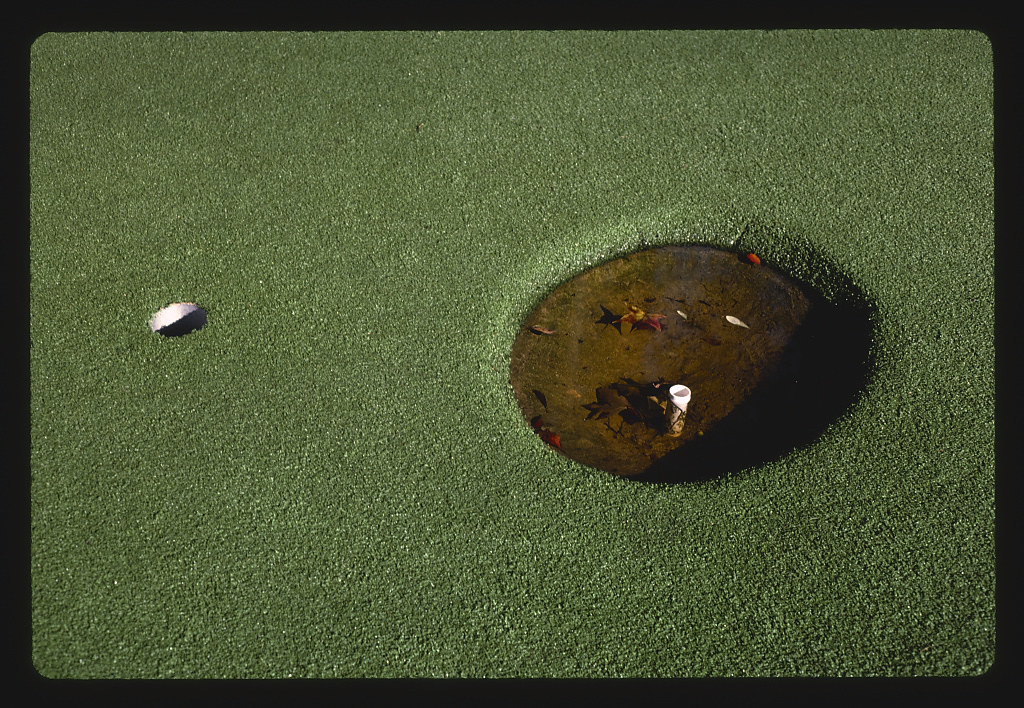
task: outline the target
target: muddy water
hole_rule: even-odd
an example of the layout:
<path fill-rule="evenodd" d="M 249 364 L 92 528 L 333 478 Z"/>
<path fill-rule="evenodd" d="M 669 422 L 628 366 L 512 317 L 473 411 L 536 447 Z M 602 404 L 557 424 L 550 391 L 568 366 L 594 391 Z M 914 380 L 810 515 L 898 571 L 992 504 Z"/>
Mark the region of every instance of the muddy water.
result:
<path fill-rule="evenodd" d="M 812 306 L 812 300 L 799 284 L 766 264 L 755 265 L 741 254 L 701 245 L 652 248 L 600 265 L 559 286 L 524 322 L 513 346 L 510 373 L 515 395 L 525 417 L 544 440 L 578 462 L 620 475 L 641 475 L 660 459 L 709 434 L 771 376 L 777 377 L 785 353 Z M 672 411 L 667 389 L 677 383 L 692 390 L 681 432 L 669 425 Z M 729 322 L 728 315 L 747 327 Z"/>

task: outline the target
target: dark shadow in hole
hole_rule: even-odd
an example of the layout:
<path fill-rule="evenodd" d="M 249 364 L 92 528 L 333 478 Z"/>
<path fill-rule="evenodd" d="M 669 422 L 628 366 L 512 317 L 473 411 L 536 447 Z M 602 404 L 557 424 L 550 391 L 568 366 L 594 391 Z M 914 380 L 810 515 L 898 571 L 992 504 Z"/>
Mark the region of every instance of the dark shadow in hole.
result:
<path fill-rule="evenodd" d="M 157 333 L 169 337 L 177 337 L 185 335 L 202 328 L 207 323 L 207 313 L 204 309 L 200 308 L 191 312 L 180 319 L 158 330 Z"/>
<path fill-rule="evenodd" d="M 642 473 L 629 479 L 646 482 L 681 483 L 712 480 L 777 459 L 795 449 L 810 445 L 838 418 L 855 403 L 874 371 L 875 353 L 873 348 L 876 309 L 867 299 L 850 289 L 842 302 L 830 302 L 810 288 L 804 288 L 813 303 L 804 321 L 795 333 L 778 364 L 755 391 L 705 435 L 695 439 L 657 461 Z"/>

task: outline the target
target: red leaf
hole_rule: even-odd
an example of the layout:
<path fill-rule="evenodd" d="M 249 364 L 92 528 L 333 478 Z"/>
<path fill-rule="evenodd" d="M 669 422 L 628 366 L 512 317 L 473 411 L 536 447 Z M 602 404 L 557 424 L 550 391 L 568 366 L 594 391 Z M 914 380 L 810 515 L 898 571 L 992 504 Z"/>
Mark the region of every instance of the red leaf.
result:
<path fill-rule="evenodd" d="M 748 253 L 746 257 L 752 263 L 758 266 L 761 262 L 758 256 L 752 253 Z"/>
<path fill-rule="evenodd" d="M 658 331 L 662 331 L 663 327 L 659 320 L 667 319 L 665 315 L 650 313 L 646 313 L 645 318 L 640 322 L 636 324 L 636 327 L 651 329 Z"/>
<path fill-rule="evenodd" d="M 552 446 L 560 449 L 560 436 L 549 430 L 540 430 L 539 434 L 542 440 L 546 443 Z"/>
<path fill-rule="evenodd" d="M 536 334 L 549 335 L 556 333 L 556 330 L 552 330 L 541 327 L 536 325 L 530 327 L 530 331 Z"/>
<path fill-rule="evenodd" d="M 546 443 L 560 449 L 560 436 L 545 428 L 541 415 L 537 415 L 531 421 L 531 425 L 535 431 L 541 438 Z"/>
<path fill-rule="evenodd" d="M 648 313 L 633 305 L 628 305 L 630 312 L 621 316 L 611 323 L 619 325 L 626 323 L 631 324 L 631 331 L 635 329 L 649 329 L 659 331 L 663 329 L 659 320 L 667 319 L 664 315 L 653 313 Z"/>

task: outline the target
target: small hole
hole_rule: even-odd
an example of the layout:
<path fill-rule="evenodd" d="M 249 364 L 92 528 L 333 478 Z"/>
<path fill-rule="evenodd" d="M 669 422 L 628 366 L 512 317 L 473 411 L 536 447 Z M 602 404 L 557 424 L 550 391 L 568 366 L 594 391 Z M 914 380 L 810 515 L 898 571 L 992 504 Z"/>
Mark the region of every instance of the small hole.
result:
<path fill-rule="evenodd" d="M 207 321 L 207 311 L 193 302 L 177 302 L 164 307 L 154 314 L 149 323 L 152 331 L 167 337 L 177 337 L 185 335 L 204 327 Z"/>

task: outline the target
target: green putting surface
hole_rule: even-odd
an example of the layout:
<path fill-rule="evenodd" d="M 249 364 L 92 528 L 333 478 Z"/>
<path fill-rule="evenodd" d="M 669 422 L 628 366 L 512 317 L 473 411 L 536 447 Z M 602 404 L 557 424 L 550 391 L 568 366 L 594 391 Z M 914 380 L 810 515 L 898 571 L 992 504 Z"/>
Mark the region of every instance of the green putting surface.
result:
<path fill-rule="evenodd" d="M 46 34 L 32 45 L 30 91 L 31 574 L 34 666 L 45 677 L 564 677 L 970 675 L 986 672 L 995 659 L 993 59 L 987 36 L 967 31 L 654 32 Z M 728 477 L 696 484 L 644 484 L 576 464 L 545 445 L 522 417 L 508 383 L 511 345 L 522 320 L 554 287 L 598 263 L 652 245 L 699 242 L 728 247 L 738 245 L 832 298 L 863 297 L 874 313 L 870 377 L 857 401 L 812 444 Z M 190 300 L 209 310 L 207 327 L 182 338 L 162 338 L 146 326 L 157 308 Z"/>

